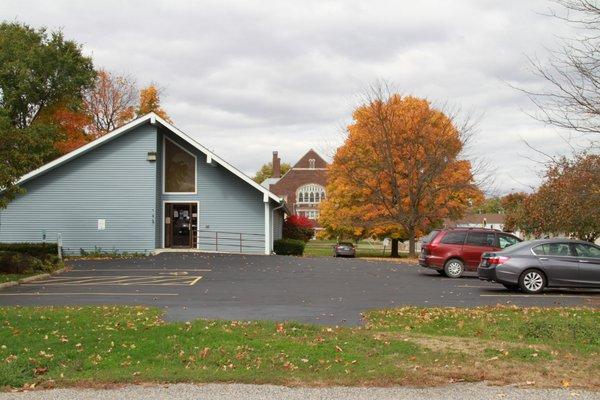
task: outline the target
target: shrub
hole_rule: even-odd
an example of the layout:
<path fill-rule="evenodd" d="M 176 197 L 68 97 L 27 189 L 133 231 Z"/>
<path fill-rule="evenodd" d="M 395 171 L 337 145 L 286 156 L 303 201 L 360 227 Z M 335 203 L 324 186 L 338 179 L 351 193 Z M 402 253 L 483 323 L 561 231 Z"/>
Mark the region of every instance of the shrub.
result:
<path fill-rule="evenodd" d="M 23 242 L 19 243 L 0 243 L 0 251 L 13 252 L 21 253 L 30 255 L 34 257 L 43 258 L 52 255 L 57 255 L 58 251 L 58 247 L 56 243 L 34 243 Z"/>
<path fill-rule="evenodd" d="M 292 215 L 285 220 L 283 226 L 283 239 L 291 239 L 300 240 L 304 242 L 308 242 L 312 238 L 314 234 L 314 226 L 312 221 L 304 216 Z"/>
<path fill-rule="evenodd" d="M 297 255 L 301 256 L 303 254 L 305 246 L 305 242 L 301 240 L 291 239 L 281 239 L 274 242 L 274 250 L 276 254 L 281 255 Z"/>
<path fill-rule="evenodd" d="M 2 251 L 0 254 L 0 273 L 19 274 L 46 270 L 45 264 L 39 259 L 30 255 L 22 253 L 9 251 Z"/>

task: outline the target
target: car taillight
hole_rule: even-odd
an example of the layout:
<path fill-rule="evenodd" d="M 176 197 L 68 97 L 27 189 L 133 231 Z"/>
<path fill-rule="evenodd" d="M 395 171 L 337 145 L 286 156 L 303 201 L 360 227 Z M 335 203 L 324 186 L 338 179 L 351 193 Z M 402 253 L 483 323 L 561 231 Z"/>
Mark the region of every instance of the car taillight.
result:
<path fill-rule="evenodd" d="M 502 256 L 492 256 L 494 257 L 490 257 L 488 260 L 489 265 L 499 265 L 503 264 L 510 259 L 510 257 Z"/>

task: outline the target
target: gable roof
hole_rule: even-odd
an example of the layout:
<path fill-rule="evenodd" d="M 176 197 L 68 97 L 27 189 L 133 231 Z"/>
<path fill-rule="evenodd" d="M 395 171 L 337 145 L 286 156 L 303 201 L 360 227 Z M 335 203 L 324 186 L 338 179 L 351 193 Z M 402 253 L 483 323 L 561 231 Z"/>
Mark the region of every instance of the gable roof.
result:
<path fill-rule="evenodd" d="M 324 168 L 327 166 L 327 162 L 312 148 L 311 148 L 296 162 L 292 168 L 303 168 L 301 164 L 308 164 L 308 160 L 312 158 L 316 160 L 317 169 L 318 168 Z"/>
<path fill-rule="evenodd" d="M 207 162 L 214 161 L 259 191 L 263 193 L 265 201 L 271 199 L 280 204 L 283 200 L 279 197 L 265 188 L 206 148 L 185 133 L 152 112 L 136 119 L 109 133 L 77 149 L 58 158 L 23 176 L 18 180 L 17 184 L 22 184 L 42 174 L 60 166 L 68 162 L 73 159 L 89 152 L 105 143 L 110 141 L 128 132 L 137 127 L 149 122 L 152 125 L 159 124 L 189 144 L 203 153 L 207 155 Z"/>

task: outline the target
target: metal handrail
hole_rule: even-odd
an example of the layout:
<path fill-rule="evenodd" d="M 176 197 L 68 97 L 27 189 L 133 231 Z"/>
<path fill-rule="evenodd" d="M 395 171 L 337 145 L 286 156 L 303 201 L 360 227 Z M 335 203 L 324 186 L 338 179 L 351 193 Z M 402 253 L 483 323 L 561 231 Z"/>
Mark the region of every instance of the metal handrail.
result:
<path fill-rule="evenodd" d="M 219 245 L 231 247 L 239 244 L 239 252 L 243 253 L 244 249 L 259 249 L 263 248 L 265 235 L 262 234 L 221 231 L 216 231 L 198 230 L 198 245 L 213 246 L 215 247 L 215 251 L 219 251 Z M 260 242 L 260 246 L 256 244 Z"/>

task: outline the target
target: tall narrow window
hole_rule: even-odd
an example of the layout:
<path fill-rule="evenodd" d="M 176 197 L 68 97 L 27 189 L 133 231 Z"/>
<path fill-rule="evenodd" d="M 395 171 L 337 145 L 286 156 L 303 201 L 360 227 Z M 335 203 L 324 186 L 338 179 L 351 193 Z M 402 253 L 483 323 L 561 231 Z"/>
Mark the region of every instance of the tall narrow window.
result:
<path fill-rule="evenodd" d="M 309 168 L 311 169 L 315 169 L 315 159 L 309 159 Z"/>
<path fill-rule="evenodd" d="M 165 186 L 164 191 L 167 193 L 196 193 L 196 157 L 176 144 L 165 138 L 164 145 L 164 174 L 165 172 L 164 183 Z"/>

